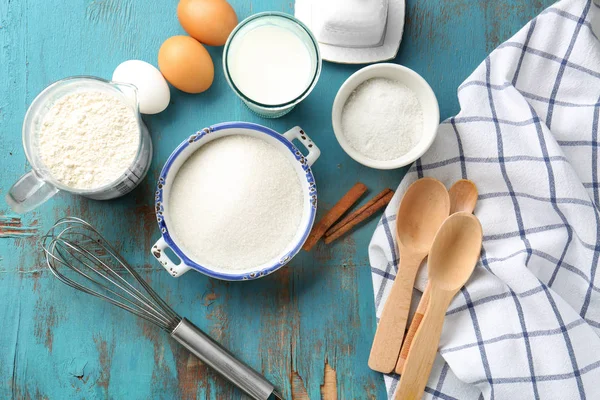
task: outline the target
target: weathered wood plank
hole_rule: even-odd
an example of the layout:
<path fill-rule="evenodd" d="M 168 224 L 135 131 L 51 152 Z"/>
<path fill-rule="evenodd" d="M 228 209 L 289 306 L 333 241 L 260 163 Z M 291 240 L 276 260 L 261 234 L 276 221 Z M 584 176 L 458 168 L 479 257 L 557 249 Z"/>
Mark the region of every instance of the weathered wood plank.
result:
<path fill-rule="evenodd" d="M 253 121 L 283 132 L 297 123 L 310 133 L 324 154 L 313 169 L 319 186 L 320 215 L 360 178 L 374 192 L 397 185 L 405 170 L 379 172 L 359 165 L 345 155 L 335 140 L 330 123 L 331 104 L 339 86 L 358 67 L 325 64 L 320 82 L 311 96 L 294 111 L 280 120 L 264 120 L 249 112 L 230 91 L 222 75 L 221 48 L 209 48 L 215 62 L 215 84 L 206 94 L 192 96 L 172 90 L 172 106 L 161 115 L 145 117 L 155 145 L 154 158 L 149 176 L 139 188 L 125 198 L 106 203 L 60 195 L 36 211 L 18 220 L 0 203 L 0 398 L 82 399 L 87 398 L 170 399 L 234 399 L 240 395 L 161 332 L 118 309 L 62 285 L 46 270 L 35 238 L 60 217 L 73 214 L 90 220 L 106 235 L 174 307 L 271 379 L 288 399 L 319 398 L 361 399 L 386 397 L 381 376 L 369 370 L 366 363 L 375 325 L 367 246 L 376 221 L 330 246 L 318 245 L 311 254 L 301 253 L 288 267 L 260 281 L 240 283 L 219 282 L 192 272 L 179 279 L 170 278 L 151 258 L 147 250 L 158 237 L 153 211 L 154 179 L 173 148 L 191 132 L 214 123 L 233 120 Z M 20 131 L 26 108 L 36 94 L 52 81 L 71 75 L 88 74 L 108 78 L 117 64 L 133 57 L 155 63 L 158 47 L 168 36 L 182 33 L 175 14 L 176 0 L 102 0 L 60 1 L 7 0 L 0 2 L 0 192 L 3 196 L 12 182 L 28 169 L 21 144 Z M 397 61 L 418 71 L 430 82 L 439 99 L 443 118 L 459 110 L 454 94 L 458 85 L 495 45 L 509 36 L 551 1 L 502 0 L 488 3 L 474 0 L 408 0 L 404 41 Z M 292 11 L 293 2 L 277 0 L 231 0 L 240 18 L 264 10 Z"/>

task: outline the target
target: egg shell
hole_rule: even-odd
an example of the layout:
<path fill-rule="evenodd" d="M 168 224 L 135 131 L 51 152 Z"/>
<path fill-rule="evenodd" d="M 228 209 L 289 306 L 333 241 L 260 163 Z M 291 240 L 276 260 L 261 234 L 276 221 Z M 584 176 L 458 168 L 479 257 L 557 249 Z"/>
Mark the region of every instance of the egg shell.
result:
<path fill-rule="evenodd" d="M 140 113 L 146 114 L 156 114 L 161 112 L 166 109 L 169 104 L 170 98 L 170 91 L 167 83 L 160 71 L 152 65 L 144 61 L 138 60 L 129 60 L 120 64 L 114 71 L 112 77 L 112 81 L 119 82 L 128 83 L 136 86 Z"/>
<path fill-rule="evenodd" d="M 173 36 L 166 40 L 161 46 L 158 55 L 158 62 L 159 68 L 163 75 L 172 85 L 178 89 L 188 93 L 201 93 L 208 89 L 212 84 L 214 77 L 214 66 L 211 58 L 204 46 L 194 39 L 188 36 Z"/>
<path fill-rule="evenodd" d="M 237 15 L 231 5 L 224 0 L 181 0 L 178 5 L 177 9 L 177 13 L 180 23 L 184 29 L 190 36 L 207 45 L 214 46 L 220 46 L 224 45 L 229 35 L 238 23 Z"/>

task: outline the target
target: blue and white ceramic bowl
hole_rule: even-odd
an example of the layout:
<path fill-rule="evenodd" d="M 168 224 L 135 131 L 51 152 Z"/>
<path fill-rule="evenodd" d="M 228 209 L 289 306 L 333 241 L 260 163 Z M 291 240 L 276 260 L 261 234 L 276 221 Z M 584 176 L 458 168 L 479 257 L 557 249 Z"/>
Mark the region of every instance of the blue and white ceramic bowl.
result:
<path fill-rule="evenodd" d="M 261 125 L 242 122 L 227 122 L 208 127 L 191 135 L 174 150 L 161 171 L 155 195 L 155 208 L 157 220 L 162 236 L 152 247 L 151 253 L 172 276 L 177 277 L 192 269 L 218 279 L 235 281 L 260 278 L 273 272 L 285 265 L 298 253 L 307 238 L 314 223 L 317 205 L 317 190 L 311 167 L 320 155 L 320 150 L 299 126 L 282 134 Z M 169 232 L 169 195 L 171 186 L 180 168 L 191 154 L 210 141 L 230 135 L 246 135 L 268 141 L 288 157 L 294 166 L 302 186 L 304 199 L 302 220 L 293 241 L 283 250 L 279 256 L 255 268 L 234 272 L 209 265 L 198 263 L 186 254 L 192 254 L 178 243 Z M 306 156 L 291 142 L 296 139 L 306 150 Z M 180 260 L 174 260 L 166 252 L 168 248 Z"/>

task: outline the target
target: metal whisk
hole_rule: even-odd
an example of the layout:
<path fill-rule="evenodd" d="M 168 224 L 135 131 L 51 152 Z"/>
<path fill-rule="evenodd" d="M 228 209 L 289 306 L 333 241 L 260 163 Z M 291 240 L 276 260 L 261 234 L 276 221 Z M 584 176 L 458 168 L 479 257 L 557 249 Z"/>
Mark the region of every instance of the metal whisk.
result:
<path fill-rule="evenodd" d="M 283 398 L 274 390 L 274 386 L 261 375 L 237 359 L 230 353 L 189 321 L 175 313 L 166 303 L 118 253 L 92 225 L 79 218 L 70 217 L 58 220 L 42 240 L 42 246 L 46 256 L 47 265 L 55 276 L 64 283 L 86 293 L 105 300 L 146 320 L 153 323 L 169 333 L 177 341 L 206 364 L 256 400 L 274 400 Z"/>

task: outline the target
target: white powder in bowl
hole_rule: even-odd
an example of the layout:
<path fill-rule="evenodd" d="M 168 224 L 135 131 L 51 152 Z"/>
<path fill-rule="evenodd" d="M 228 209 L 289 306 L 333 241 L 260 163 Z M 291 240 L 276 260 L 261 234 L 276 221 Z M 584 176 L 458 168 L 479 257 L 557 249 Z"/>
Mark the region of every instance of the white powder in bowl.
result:
<path fill-rule="evenodd" d="M 140 138 L 138 120 L 132 108 L 122 99 L 112 94 L 100 91 L 82 91 L 66 95 L 58 99 L 50 108 L 44 116 L 36 139 L 36 147 L 40 160 L 56 180 L 71 188 L 87 190 L 101 187 L 116 181 L 132 164 L 137 154 Z"/>
<path fill-rule="evenodd" d="M 352 148 L 370 159 L 381 161 L 392 160 L 402 156 L 409 152 L 419 142 L 423 129 L 423 113 L 421 105 L 415 93 L 405 85 L 393 80 L 382 78 L 372 78 L 362 83 L 352 92 L 343 108 L 341 117 L 342 133 Z"/>
<path fill-rule="evenodd" d="M 174 239 L 190 257 L 200 264 L 224 270 L 242 270 L 256 267 L 280 255 L 293 240 L 300 225 L 303 213 L 303 195 L 301 183 L 291 161 L 273 145 L 262 139 L 240 135 L 233 135 L 214 140 L 202 146 L 184 162 L 173 181 L 167 203 L 167 224 Z"/>

